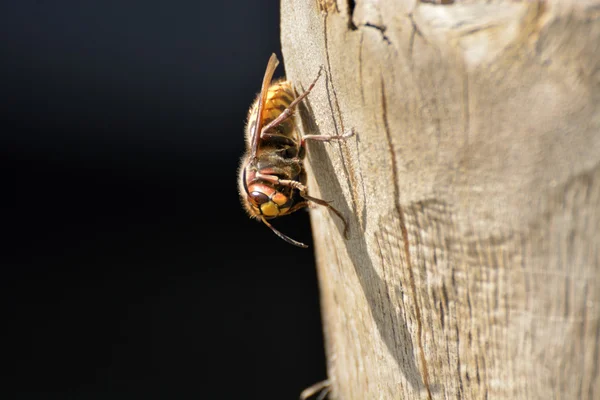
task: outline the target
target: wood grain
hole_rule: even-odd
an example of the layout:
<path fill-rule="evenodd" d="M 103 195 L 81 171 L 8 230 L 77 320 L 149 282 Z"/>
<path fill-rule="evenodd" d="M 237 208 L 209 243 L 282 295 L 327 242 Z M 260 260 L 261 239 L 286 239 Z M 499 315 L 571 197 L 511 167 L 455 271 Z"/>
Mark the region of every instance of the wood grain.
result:
<path fill-rule="evenodd" d="M 310 194 L 328 200 L 348 218 L 351 238 L 344 240 L 340 221 L 323 207 L 311 209 L 332 399 L 600 399 L 600 1 L 456 1 L 452 2 L 378 1 L 281 1 L 282 46 L 287 77 L 300 89 L 307 87 L 323 64 L 327 79 L 321 79 L 301 109 L 302 129 L 307 134 L 339 134 L 353 127 L 357 135 L 343 143 L 310 143 L 308 150 Z"/>

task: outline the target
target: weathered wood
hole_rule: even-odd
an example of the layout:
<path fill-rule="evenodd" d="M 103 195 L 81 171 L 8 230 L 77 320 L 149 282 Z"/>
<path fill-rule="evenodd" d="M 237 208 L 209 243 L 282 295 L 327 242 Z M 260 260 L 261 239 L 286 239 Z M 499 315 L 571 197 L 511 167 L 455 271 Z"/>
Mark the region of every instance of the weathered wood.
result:
<path fill-rule="evenodd" d="M 406 0 L 314 1 L 283 0 L 281 6 L 283 53 L 287 75 L 300 90 L 312 81 L 323 64 L 328 78 L 319 81 L 301 113 L 305 133 L 339 134 L 352 127 L 357 135 L 344 143 L 309 143 L 309 193 L 332 202 L 350 221 L 350 239 L 343 240 L 340 221 L 322 206 L 311 210 L 321 292 L 331 397 L 342 399 L 488 398 L 497 399 L 600 399 L 600 1 L 453 1 L 410 1 Z"/>

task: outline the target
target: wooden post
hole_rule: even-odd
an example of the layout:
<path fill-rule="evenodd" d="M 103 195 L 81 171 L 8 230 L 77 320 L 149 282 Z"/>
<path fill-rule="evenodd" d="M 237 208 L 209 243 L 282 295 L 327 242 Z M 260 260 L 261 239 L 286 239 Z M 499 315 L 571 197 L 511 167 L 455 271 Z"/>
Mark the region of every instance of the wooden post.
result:
<path fill-rule="evenodd" d="M 343 143 L 308 143 L 309 194 L 328 200 L 346 216 L 350 224 L 350 240 L 343 239 L 341 222 L 323 206 L 311 209 L 332 399 L 600 399 L 600 1 L 509 1 L 283 0 L 281 6 L 283 55 L 287 75 L 299 90 L 306 88 L 323 64 L 326 72 L 300 110 L 303 131 L 310 134 L 340 134 L 352 127 L 357 135 Z"/>

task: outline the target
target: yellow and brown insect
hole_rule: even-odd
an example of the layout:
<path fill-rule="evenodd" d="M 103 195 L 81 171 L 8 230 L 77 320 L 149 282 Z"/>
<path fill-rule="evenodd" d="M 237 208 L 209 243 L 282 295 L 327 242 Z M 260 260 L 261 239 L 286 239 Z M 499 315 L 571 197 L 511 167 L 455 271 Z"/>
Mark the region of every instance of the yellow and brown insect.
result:
<path fill-rule="evenodd" d="M 241 161 L 238 183 L 242 203 L 250 216 L 260 220 L 282 239 L 291 244 L 301 247 L 307 246 L 286 236 L 273 227 L 267 220 L 289 214 L 307 206 L 312 202 L 329 208 L 344 222 L 344 236 L 347 228 L 346 222 L 340 213 L 326 201 L 308 195 L 306 185 L 306 174 L 302 163 L 305 153 L 305 144 L 306 140 L 327 141 L 345 139 L 353 135 L 353 131 L 340 136 L 318 135 L 301 136 L 296 126 L 294 115 L 294 109 L 312 90 L 321 74 L 322 67 L 315 79 L 304 93 L 297 97 L 291 82 L 283 80 L 271 82 L 275 70 L 279 62 L 275 54 L 272 54 L 267 65 L 260 92 L 250 109 L 246 129 L 246 153 Z"/>

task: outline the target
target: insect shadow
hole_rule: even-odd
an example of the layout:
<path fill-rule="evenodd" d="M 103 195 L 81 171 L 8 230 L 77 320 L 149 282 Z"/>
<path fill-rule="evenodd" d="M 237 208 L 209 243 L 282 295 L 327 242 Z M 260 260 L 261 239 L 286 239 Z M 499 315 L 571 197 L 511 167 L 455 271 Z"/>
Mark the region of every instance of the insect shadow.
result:
<path fill-rule="evenodd" d="M 352 211 L 341 195 L 342 189 L 338 176 L 324 146 L 339 145 L 335 143 L 308 143 L 307 157 L 313 167 L 314 178 L 320 189 L 321 198 L 332 203 L 347 220 L 350 238 L 344 241 L 347 253 L 351 260 L 368 303 L 380 335 L 393 358 L 411 386 L 419 391 L 424 390 L 425 386 L 415 358 L 414 346 L 406 321 L 401 313 L 389 313 L 385 310 L 394 310 L 396 306 L 392 301 L 392 295 L 391 290 L 403 290 L 399 288 L 390 288 L 385 281 L 381 279 L 368 255 L 367 245 L 364 234 L 357 234 L 360 227 L 356 213 L 357 209 Z M 305 135 L 319 135 L 323 134 L 315 122 L 315 116 L 310 103 L 310 99 L 306 99 L 298 106 L 299 120 Z M 343 235 L 344 226 L 342 222 L 335 218 L 334 222 L 340 235 Z M 365 221 L 367 216 L 366 205 L 362 212 Z M 358 140 L 359 133 L 355 132 L 355 136 Z M 333 136 L 340 132 L 331 132 Z"/>

